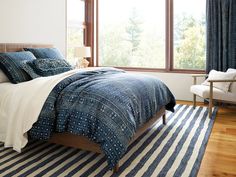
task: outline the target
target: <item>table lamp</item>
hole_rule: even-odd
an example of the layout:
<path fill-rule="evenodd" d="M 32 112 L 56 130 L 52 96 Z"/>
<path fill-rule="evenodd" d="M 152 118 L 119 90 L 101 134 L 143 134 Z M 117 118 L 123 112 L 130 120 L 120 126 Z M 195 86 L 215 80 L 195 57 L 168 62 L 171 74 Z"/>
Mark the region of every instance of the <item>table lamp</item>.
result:
<path fill-rule="evenodd" d="M 85 58 L 90 58 L 91 56 L 91 47 L 85 46 L 81 46 L 83 47 L 75 47 L 75 57 L 77 57 L 78 59 L 77 64 L 76 64 L 78 68 L 83 68 L 88 67 L 89 63 L 89 61 Z M 82 58 L 82 60 L 78 60 L 80 59 L 78 58 Z"/>

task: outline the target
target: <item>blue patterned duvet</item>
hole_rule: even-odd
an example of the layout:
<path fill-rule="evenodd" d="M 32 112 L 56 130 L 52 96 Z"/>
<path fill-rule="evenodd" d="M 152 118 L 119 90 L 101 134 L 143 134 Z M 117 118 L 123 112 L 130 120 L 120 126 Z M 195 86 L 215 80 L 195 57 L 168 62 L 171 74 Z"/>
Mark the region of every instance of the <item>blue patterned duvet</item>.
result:
<path fill-rule="evenodd" d="M 135 133 L 135 130 L 158 112 L 163 105 L 167 110 L 174 111 L 175 100 L 172 94 L 166 86 L 159 80 L 154 77 L 134 74 L 127 74 L 123 70 L 109 69 L 103 69 L 92 71 L 81 71 L 61 81 L 51 92 L 46 101 L 41 112 L 38 120 L 33 126 L 29 133 L 30 138 L 35 139 L 45 140 L 49 139 L 53 132 L 69 132 L 78 135 L 83 135 L 95 142 L 100 144 L 103 151 L 107 157 L 109 167 L 112 168 L 122 157 L 128 148 L 128 143 Z"/>

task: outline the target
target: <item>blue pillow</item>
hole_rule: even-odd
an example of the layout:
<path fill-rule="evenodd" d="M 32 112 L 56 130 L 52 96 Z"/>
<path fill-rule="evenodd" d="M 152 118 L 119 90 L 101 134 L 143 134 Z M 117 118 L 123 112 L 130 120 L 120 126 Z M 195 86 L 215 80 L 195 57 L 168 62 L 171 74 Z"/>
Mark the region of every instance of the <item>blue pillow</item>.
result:
<path fill-rule="evenodd" d="M 31 79 L 29 75 L 23 70 L 21 66 L 24 61 L 28 61 L 36 59 L 36 57 L 30 52 L 25 51 L 23 52 L 16 52 L 0 53 L 0 69 L 4 72 L 11 82 L 16 84 L 19 83 L 23 82 L 28 81 Z"/>
<path fill-rule="evenodd" d="M 29 51 L 33 53 L 37 59 L 40 58 L 44 58 L 59 59 L 65 59 L 64 57 L 58 49 L 54 48 L 24 48 L 25 51 Z"/>
<path fill-rule="evenodd" d="M 66 61 L 62 59 L 62 60 L 55 59 L 51 59 L 47 58 L 48 59 L 39 59 L 25 62 L 22 66 L 23 69 L 30 75 L 32 79 L 39 77 L 43 77 L 55 75 L 71 70 L 72 70 L 72 66 Z"/>

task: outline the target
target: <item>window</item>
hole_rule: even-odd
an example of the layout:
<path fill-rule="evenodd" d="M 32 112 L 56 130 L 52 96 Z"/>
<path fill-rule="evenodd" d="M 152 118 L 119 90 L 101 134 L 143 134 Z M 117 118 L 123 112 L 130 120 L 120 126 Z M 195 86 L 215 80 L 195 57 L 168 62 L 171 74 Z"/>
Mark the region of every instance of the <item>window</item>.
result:
<path fill-rule="evenodd" d="M 83 0 L 67 0 L 67 57 L 69 62 L 73 63 L 77 60 L 74 59 L 74 47 L 79 46 L 83 46 L 84 42 L 84 29 L 85 9 L 85 5 Z"/>
<path fill-rule="evenodd" d="M 204 70 L 205 68 L 206 43 L 205 42 L 206 37 L 205 28 L 205 8 L 206 0 L 199 0 L 195 1 L 185 0 L 174 0 L 174 69 L 187 69 L 191 70 L 193 69 L 200 70 Z"/>
<path fill-rule="evenodd" d="M 96 55 L 95 60 L 97 66 L 111 66 L 132 69 L 136 69 L 155 70 L 171 72 L 204 72 L 205 68 L 206 44 L 205 21 L 206 0 L 144 0 L 86 0 L 92 4 L 90 8 L 86 7 L 91 16 L 96 15 L 91 24 L 96 28 L 94 34 L 88 34 L 93 39 Z M 92 8 L 95 4 L 96 8 Z"/>
<path fill-rule="evenodd" d="M 165 1 L 163 0 L 125 0 L 99 0 L 99 13 L 98 17 L 99 31 L 98 35 L 99 59 L 99 65 L 102 66 L 135 67 L 140 68 L 165 68 Z M 152 18 L 157 17 L 159 18 Z"/>

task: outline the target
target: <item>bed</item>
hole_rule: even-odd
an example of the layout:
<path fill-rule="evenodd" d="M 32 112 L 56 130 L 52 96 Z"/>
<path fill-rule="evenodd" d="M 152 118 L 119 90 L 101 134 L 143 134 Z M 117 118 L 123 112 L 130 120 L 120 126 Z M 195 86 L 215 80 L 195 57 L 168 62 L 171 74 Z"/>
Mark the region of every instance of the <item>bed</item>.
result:
<path fill-rule="evenodd" d="M 28 141 L 28 137 L 35 139 L 45 139 L 40 137 L 40 126 L 45 125 L 45 121 L 40 122 L 40 118 L 44 119 L 45 115 L 48 115 L 43 110 L 47 109 L 50 104 L 51 99 L 50 101 L 49 97 L 53 97 L 53 90 L 59 94 L 58 89 L 66 90 L 66 87 L 62 89 L 62 85 L 67 82 L 69 86 L 73 85 L 68 92 L 76 89 L 81 84 L 83 76 L 86 80 L 86 83 L 90 83 L 90 85 L 94 85 L 99 84 L 98 80 L 107 81 L 103 83 L 108 83 L 114 84 L 115 81 L 117 86 L 120 90 L 124 89 L 119 85 L 124 83 L 125 77 L 130 77 L 130 81 L 125 83 L 128 84 L 133 81 L 132 79 L 137 76 L 127 74 L 123 71 L 114 69 L 100 68 L 91 68 L 93 67 L 81 70 L 75 70 L 71 71 L 51 77 L 35 79 L 31 81 L 20 84 L 14 84 L 6 83 L 0 84 L 0 92 L 9 92 L 5 95 L 13 94 L 11 96 L 15 94 L 14 104 L 19 105 L 20 109 L 16 106 L 15 108 L 5 108 L 5 110 L 9 109 L 13 109 L 15 111 L 10 111 L 9 113 L 3 110 L 0 116 L 0 123 L 3 122 L 4 116 L 7 117 L 6 114 L 11 114 L 11 112 L 15 112 L 15 115 L 8 115 L 13 118 L 22 114 L 25 122 L 22 126 L 26 132 L 24 132 L 24 137 L 14 138 L 11 132 L 13 128 L 8 126 L 17 126 L 22 123 L 21 121 L 21 117 L 18 117 L 16 121 L 14 120 L 9 123 L 7 127 L 0 127 L 0 136 L 2 131 L 6 131 L 14 142 L 10 142 L 5 141 L 5 147 L 14 147 L 14 143 L 18 143 L 18 139 L 22 139 L 25 143 L 19 142 L 21 146 L 25 146 Z M 131 143 L 144 132 L 158 121 L 162 117 L 163 124 L 166 124 L 166 120 L 165 113 L 167 108 L 172 111 L 175 104 L 175 100 L 173 96 L 167 87 L 162 83 L 158 79 L 158 81 L 163 89 L 150 88 L 150 90 L 159 90 L 164 93 L 162 95 L 156 95 L 161 103 L 160 105 L 152 100 L 152 107 L 155 107 L 155 112 L 152 111 L 144 115 L 153 115 L 147 117 L 143 123 L 142 119 L 137 127 L 132 127 L 134 120 L 131 119 L 132 125 L 123 127 L 124 124 L 121 124 L 121 128 L 120 132 L 125 131 L 131 127 L 132 128 L 132 132 L 129 137 L 125 139 L 126 147 Z M 104 149 L 105 145 L 101 145 L 101 140 L 96 139 L 94 135 L 89 136 L 84 130 L 77 133 L 71 128 L 69 132 L 69 128 L 63 125 L 64 129 L 61 131 L 52 132 L 45 140 L 54 143 L 77 148 L 89 151 L 100 153 L 104 153 L 109 157 Z M 14 52 L 23 51 L 23 48 L 50 48 L 53 46 L 47 44 L 43 45 L 33 44 L 0 44 L 0 52 Z M 111 160 L 107 162 L 110 163 L 110 168 L 113 168 L 114 172 L 118 171 L 119 167 L 118 161 L 124 153 L 123 152 L 116 158 L 119 158 L 113 161 Z M 99 107 L 101 102 L 97 105 L 99 108 L 99 112 L 102 116 L 103 121 L 107 119 L 105 113 L 103 114 L 105 107 Z M 33 104 L 37 105 L 41 102 L 41 109 L 37 109 L 35 112 L 33 106 L 31 110 L 26 110 Z M 98 131 L 96 125 L 96 121 L 98 122 L 97 118 L 95 122 L 85 123 L 90 127 L 88 131 L 91 132 L 91 123 L 96 130 L 92 131 Z M 119 96 L 112 99 L 115 103 L 119 98 L 121 103 L 125 100 L 130 100 L 127 98 L 122 98 L 122 100 Z M 28 90 L 27 95 L 22 96 L 22 98 L 18 98 L 22 90 Z M 47 89 L 43 86 L 47 83 L 48 90 L 48 94 L 39 93 L 44 92 L 43 89 Z M 3 106 L 3 100 L 7 103 L 6 97 L 0 96 L 0 102 Z M 38 103 L 30 103 L 30 97 L 36 99 Z M 86 99 L 91 101 L 91 95 L 86 96 L 88 97 L 82 98 L 82 102 Z M 67 111 L 64 115 L 65 110 L 62 110 L 62 121 L 64 121 L 63 117 L 69 113 Z M 127 110 L 130 110 L 134 112 L 132 105 L 127 105 Z M 70 117 L 66 121 L 74 120 L 69 116 L 75 116 L 76 112 L 66 117 Z M 67 95 L 71 95 L 67 93 L 60 94 L 56 97 L 62 97 L 67 94 Z M 131 88 L 135 88 L 133 85 L 129 87 L 127 85 L 126 91 Z M 74 112 L 75 108 L 78 114 L 78 109 L 74 105 L 74 109 L 69 110 Z M 141 76 L 141 80 L 149 80 L 144 77 L 146 76 Z M 147 107 L 148 111 L 151 108 L 147 105 L 142 105 L 143 107 Z M 86 118 L 94 116 L 87 113 Z M 28 116 L 32 113 L 33 121 L 30 117 L 24 118 Z M 157 81 L 154 78 L 150 78 L 151 82 Z M 165 93 L 168 93 L 168 98 L 163 97 Z M 99 90 L 100 87 L 104 89 L 101 83 L 97 90 Z M 107 93 L 108 97 L 112 97 L 112 94 Z M 126 117 L 130 117 L 129 116 L 130 112 L 126 113 Z M 16 91 L 16 87 L 23 87 Z M 116 93 L 120 91 L 114 88 L 115 92 Z M 90 112 L 95 112 L 92 107 Z M 113 116 L 113 111 L 108 114 Z M 139 89 L 136 93 L 138 93 L 143 89 Z M 118 103 L 112 107 L 116 110 L 115 107 Z M 87 76 L 92 76 L 89 80 Z M 136 99 L 135 94 L 132 99 Z M 15 150 L 20 151 L 20 149 L 15 148 Z M 57 80 L 56 84 L 52 81 Z M 145 103 L 145 99 L 141 101 Z M 8 103 L 8 107 L 12 104 Z M 31 89 L 35 90 L 36 94 Z M 114 127 L 114 124 L 109 126 Z M 100 93 L 99 91 L 93 93 Z M 94 75 L 100 75 L 97 77 Z M 10 92 L 12 88 L 13 92 Z M 112 118 L 116 116 L 114 112 L 114 116 Z M 23 132 L 21 132 L 15 134 L 19 134 Z M 3 136 L 1 139 L 4 140 Z M 75 80 L 72 82 L 73 78 Z M 118 80 L 120 82 L 117 84 Z M 111 142 L 113 141 L 111 137 Z M 124 113 L 126 110 L 123 110 Z M 77 85 L 75 85 L 76 81 Z M 106 93 L 102 94 L 106 95 Z M 49 103 L 48 105 L 45 103 Z M 57 116 L 59 117 L 59 113 Z M 108 122 L 110 123 L 110 119 Z M 135 123 L 137 123 L 136 119 Z M 58 129 L 60 130 L 60 126 Z"/>

